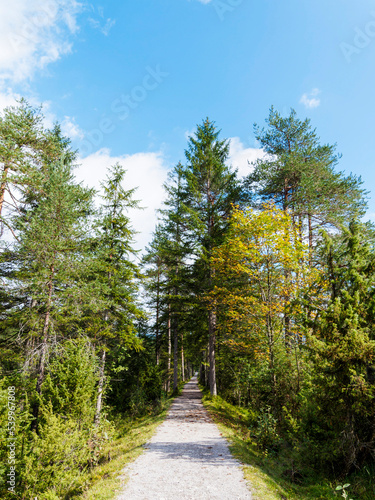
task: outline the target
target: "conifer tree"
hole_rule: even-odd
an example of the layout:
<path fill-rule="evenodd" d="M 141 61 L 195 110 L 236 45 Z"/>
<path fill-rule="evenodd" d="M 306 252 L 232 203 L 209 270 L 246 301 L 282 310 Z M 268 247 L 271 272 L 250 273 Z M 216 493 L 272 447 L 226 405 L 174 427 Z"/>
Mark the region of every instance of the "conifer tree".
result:
<path fill-rule="evenodd" d="M 125 346 L 140 346 L 136 336 L 135 321 L 142 315 L 137 303 L 136 296 L 140 274 L 137 266 L 134 261 L 136 253 L 133 247 L 134 232 L 128 213 L 129 209 L 137 207 L 139 202 L 133 199 L 135 188 L 127 190 L 123 187 L 125 171 L 121 165 L 117 164 L 110 168 L 106 180 L 101 184 L 104 192 L 102 196 L 103 204 L 95 224 L 95 233 L 91 241 L 91 247 L 89 255 L 89 266 L 87 280 L 88 284 L 97 295 L 97 302 L 92 308 L 88 307 L 84 324 L 100 353 L 100 374 L 95 421 L 99 423 L 101 411 L 105 377 L 105 369 L 107 353 L 113 343 Z"/>
<path fill-rule="evenodd" d="M 163 249 L 165 246 L 161 225 L 157 225 L 151 242 L 146 249 L 146 253 L 142 261 L 142 265 L 145 270 L 145 274 L 146 280 L 144 284 L 146 290 L 145 299 L 149 307 L 154 311 L 152 329 L 155 333 L 155 356 L 156 364 L 159 365 L 160 363 L 162 336 L 162 319 L 163 315 L 164 289 L 163 284 L 165 273 L 165 268 L 163 254 Z"/>
<path fill-rule="evenodd" d="M 210 263 L 213 249 L 222 242 L 228 224 L 227 220 L 232 210 L 232 205 L 242 201 L 243 196 L 240 184 L 237 179 L 235 171 L 231 171 L 227 164 L 229 153 L 229 141 L 219 139 L 220 131 L 216 129 L 214 123 L 206 119 L 202 124 L 198 126 L 195 135 L 189 139 L 188 148 L 185 152 L 187 163 L 181 170 L 181 176 L 183 188 L 183 207 L 187 223 L 187 229 L 195 256 L 196 264 L 195 269 L 197 273 L 195 277 L 198 295 L 204 296 L 213 288 L 213 275 L 214 271 Z M 216 305 L 214 299 L 208 303 L 206 308 L 210 366 L 209 375 L 211 395 L 216 395 L 217 391 L 215 360 L 216 334 Z"/>
<path fill-rule="evenodd" d="M 253 172 L 248 176 L 247 185 L 256 192 L 261 201 L 273 201 L 280 208 L 289 212 L 302 237 L 307 237 L 312 258 L 313 247 L 320 228 L 337 227 L 355 216 L 363 216 L 366 207 L 365 192 L 361 187 L 362 181 L 351 174 L 345 177 L 342 172 L 336 172 L 335 168 L 340 158 L 336 151 L 336 145 L 321 144 L 316 132 L 312 127 L 309 119 L 302 120 L 298 119 L 294 110 L 285 119 L 275 109 L 271 108 L 267 121 L 267 128 L 254 127 L 256 137 L 266 156 L 255 163 Z"/>
<path fill-rule="evenodd" d="M 178 351 L 179 337 L 183 337 L 182 328 L 184 307 L 186 298 L 185 293 L 186 288 L 183 281 L 185 261 L 188 251 L 187 241 L 183 234 L 184 227 L 186 227 L 184 220 L 182 206 L 184 200 L 183 196 L 182 181 L 182 165 L 179 163 L 170 174 L 168 183 L 164 185 L 167 195 L 165 202 L 165 209 L 161 210 L 163 229 L 166 236 L 166 244 L 164 249 L 167 272 L 166 289 L 168 303 L 168 314 L 171 314 L 171 325 L 173 333 L 173 390 L 177 392 L 178 382 Z M 181 362 L 181 371 L 183 374 L 184 368 Z"/>
<path fill-rule="evenodd" d="M 14 321 L 22 322 L 28 339 L 32 339 L 37 352 L 36 379 L 36 392 L 40 395 L 45 375 L 46 364 L 51 341 L 55 336 L 64 317 L 69 311 L 69 297 L 79 295 L 77 275 L 77 268 L 81 267 L 80 246 L 85 236 L 87 215 L 91 210 L 92 192 L 75 183 L 71 171 L 71 165 L 60 162 L 46 167 L 46 174 L 39 193 L 36 204 L 21 217 L 17 217 L 14 223 L 16 229 L 17 241 L 13 251 L 17 264 L 10 276 L 17 285 L 18 296 L 23 297 L 23 307 L 14 309 Z M 36 429 L 39 406 L 37 400 L 34 405 L 34 426 Z"/>
<path fill-rule="evenodd" d="M 32 108 L 23 98 L 17 106 L 6 108 L 0 118 L 0 228 L 2 233 L 5 226 L 14 235 L 14 229 L 11 222 L 13 216 L 21 213 L 36 196 L 45 175 L 45 167 L 61 160 L 62 156 L 66 157 L 66 161 L 72 163 L 75 157 L 75 153 L 69 149 L 70 140 L 62 136 L 60 128 L 57 124 L 51 131 L 43 128 L 43 115 L 41 109 Z"/>
<path fill-rule="evenodd" d="M 184 359 L 182 342 L 179 349 L 179 339 L 182 341 L 187 297 L 186 276 L 186 259 L 190 252 L 185 232 L 186 224 L 182 207 L 183 200 L 182 179 L 182 167 L 180 163 L 170 172 L 168 181 L 164 186 L 167 196 L 164 202 L 164 208 L 159 211 L 160 219 L 153 241 L 144 260 L 148 268 L 148 276 L 155 278 L 149 282 L 148 289 L 157 293 L 152 300 L 156 309 L 156 320 L 155 327 L 158 338 L 161 325 L 166 333 L 168 344 L 167 371 L 167 386 L 169 388 L 171 344 L 173 335 L 173 390 L 176 391 L 178 386 L 178 379 L 179 351 L 181 355 L 181 373 L 184 378 Z"/>
<path fill-rule="evenodd" d="M 374 319 L 373 315 L 375 304 L 374 290 L 375 276 L 375 256 L 364 236 L 362 226 L 353 220 L 350 225 L 341 248 L 337 251 L 333 250 L 332 239 L 326 236 L 326 252 L 328 275 L 331 291 L 331 296 L 327 309 L 317 317 L 314 326 L 314 333 L 310 338 L 311 356 L 315 366 L 314 377 L 316 406 L 313 412 L 325 434 L 325 444 L 320 443 L 322 456 L 330 456 L 329 461 L 347 473 L 354 467 L 358 467 L 367 457 L 375 452 L 374 442 L 375 436 L 375 412 L 373 403 L 375 395 L 373 368 L 375 360 Z"/>

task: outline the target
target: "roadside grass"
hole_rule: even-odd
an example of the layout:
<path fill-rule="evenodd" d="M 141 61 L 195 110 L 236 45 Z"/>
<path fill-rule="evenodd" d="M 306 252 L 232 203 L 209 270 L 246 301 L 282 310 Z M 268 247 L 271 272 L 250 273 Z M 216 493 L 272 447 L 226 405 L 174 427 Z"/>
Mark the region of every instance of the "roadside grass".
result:
<path fill-rule="evenodd" d="M 91 470 L 87 475 L 87 480 L 88 486 L 83 494 L 73 497 L 77 500 L 112 500 L 121 492 L 126 483 L 126 477 L 121 474 L 122 469 L 128 464 L 136 459 L 143 451 L 143 445 L 146 444 L 153 435 L 160 424 L 164 421 L 169 407 L 174 399 L 170 399 L 165 402 L 163 411 L 156 415 L 151 414 L 136 418 L 127 417 L 119 414 L 111 423 L 115 430 L 115 434 L 113 438 L 102 450 L 98 465 Z"/>
<path fill-rule="evenodd" d="M 232 453 L 242 463 L 245 477 L 251 484 L 254 500 L 325 500 L 342 498 L 340 492 L 333 491 L 339 483 L 331 484 L 326 478 L 317 475 L 311 470 L 308 474 L 305 470 L 300 484 L 291 483 L 290 476 L 294 473 L 293 458 L 289 450 L 284 448 L 278 455 L 271 452 L 267 453 L 259 449 L 248 424 L 251 416 L 249 410 L 232 405 L 219 397 L 213 398 L 204 390 L 203 402 L 224 436 L 228 439 Z M 114 438 L 103 448 L 98 465 L 86 474 L 87 487 L 84 493 L 74 497 L 75 500 L 113 500 L 124 488 L 127 479 L 121 472 L 125 466 L 137 458 L 143 451 L 143 445 L 147 443 L 158 427 L 164 420 L 174 397 L 164 402 L 163 410 L 157 414 L 152 413 L 138 418 L 131 418 L 118 414 L 111 422 L 115 430 Z M 355 500 L 373 500 L 375 496 L 375 464 L 374 467 L 366 467 L 346 478 L 344 482 L 352 484 L 348 490 L 348 498 Z M 177 388 L 180 394 L 184 383 Z"/>
<path fill-rule="evenodd" d="M 149 414 L 136 418 L 131 417 L 119 414 L 111 419 L 111 426 L 115 429 L 113 438 L 105 445 L 101 451 L 98 465 L 88 472 L 86 479 L 87 486 L 85 491 L 81 494 L 74 497 L 74 500 L 114 500 L 123 489 L 128 479 L 120 473 L 126 465 L 134 461 L 143 451 L 143 447 L 155 433 L 157 428 L 165 419 L 170 406 L 175 398 L 181 395 L 183 388 L 187 381 L 179 383 L 177 390 L 174 394 L 171 393 L 167 399 L 163 400 L 161 410 L 156 413 L 150 409 Z"/>
<path fill-rule="evenodd" d="M 229 440 L 231 452 L 243 465 L 245 479 L 250 481 L 255 500 L 326 500 L 340 498 L 339 492 L 334 491 L 338 483 L 332 484 L 326 479 L 317 475 L 312 471 L 296 471 L 293 464 L 293 460 L 288 449 L 283 450 L 277 454 L 260 450 L 251 434 L 249 427 L 250 414 L 248 410 L 230 404 L 218 396 L 213 398 L 204 390 L 203 402 L 213 419 L 218 425 L 222 433 Z M 371 496 L 365 497 L 353 496 L 351 487 L 348 492 L 350 498 L 357 500 L 361 498 L 366 499 L 375 498 Z M 291 478 L 299 483 L 293 482 Z"/>

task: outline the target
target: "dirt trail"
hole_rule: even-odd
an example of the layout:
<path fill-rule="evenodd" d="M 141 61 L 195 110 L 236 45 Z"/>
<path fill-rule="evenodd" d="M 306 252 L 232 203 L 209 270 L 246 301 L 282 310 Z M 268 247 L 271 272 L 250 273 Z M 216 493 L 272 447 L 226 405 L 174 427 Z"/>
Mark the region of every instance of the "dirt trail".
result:
<path fill-rule="evenodd" d="M 186 384 L 181 396 L 174 401 L 167 418 L 150 441 L 145 447 L 145 452 L 123 472 L 131 478 L 117 500 L 190 500 L 194 499 L 205 500 L 225 499 L 247 500 L 253 498 L 247 487 L 239 462 L 232 457 L 227 442 L 220 434 L 219 430 L 210 418 L 201 401 L 202 395 L 195 376 L 190 382 Z"/>

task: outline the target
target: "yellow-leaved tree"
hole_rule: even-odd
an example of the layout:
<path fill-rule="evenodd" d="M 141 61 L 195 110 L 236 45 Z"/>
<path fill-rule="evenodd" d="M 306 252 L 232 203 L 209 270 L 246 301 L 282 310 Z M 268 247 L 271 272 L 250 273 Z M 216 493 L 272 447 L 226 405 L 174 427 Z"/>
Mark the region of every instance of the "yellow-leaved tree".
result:
<path fill-rule="evenodd" d="M 291 218 L 287 212 L 277 208 L 272 204 L 267 204 L 260 210 L 241 210 L 235 207 L 230 220 L 230 228 L 225 242 L 213 252 L 212 262 L 215 272 L 216 285 L 213 293 L 220 312 L 220 320 L 218 326 L 222 343 L 231 349 L 240 351 L 251 359 L 267 360 L 275 402 L 277 393 L 277 379 L 275 367 L 275 356 L 281 349 L 296 357 L 297 369 L 299 371 L 297 351 L 304 340 L 297 318 L 301 315 L 301 304 L 299 297 L 302 291 L 307 289 L 316 280 L 318 271 L 308 268 L 308 247 L 302 242 L 293 225 Z M 286 317 L 288 321 L 286 328 Z"/>

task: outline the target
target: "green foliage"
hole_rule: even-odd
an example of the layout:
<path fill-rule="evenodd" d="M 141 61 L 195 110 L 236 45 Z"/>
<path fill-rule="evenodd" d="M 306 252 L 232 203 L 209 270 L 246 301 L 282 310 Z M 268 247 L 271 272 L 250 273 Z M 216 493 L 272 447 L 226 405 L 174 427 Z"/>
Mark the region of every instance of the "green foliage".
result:
<path fill-rule="evenodd" d="M 51 490 L 60 498 L 78 491 L 84 486 L 83 474 L 89 464 L 90 454 L 88 443 L 90 434 L 88 430 L 82 431 L 78 423 L 72 419 L 54 413 L 51 404 L 41 406 L 40 415 L 42 421 L 38 434 L 33 433 L 31 440 L 29 453 L 26 457 L 21 477 L 24 486 L 24 490 L 27 495 L 34 497 L 41 493 Z M 47 494 L 51 495 L 52 491 Z"/>
<path fill-rule="evenodd" d="M 0 117 L 0 235 L 6 232 L 0 251 L 0 377 L 0 484 L 2 499 L 10 498 L 4 483 L 6 460 L 7 386 L 15 386 L 17 395 L 16 414 L 18 486 L 21 497 L 53 500 L 80 495 L 95 477 L 95 471 L 107 466 L 114 430 L 105 417 L 121 412 L 135 416 L 156 414 L 165 406 L 173 375 L 176 392 L 181 378 L 200 367 L 201 378 L 215 395 L 216 383 L 222 397 L 206 400 L 232 432 L 236 450 L 246 459 L 255 460 L 262 498 L 332 498 L 334 493 L 321 474 L 342 479 L 349 473 L 352 497 L 374 498 L 371 464 L 375 455 L 375 286 L 374 231 L 370 224 L 349 223 L 353 215 L 362 216 L 367 203 L 360 179 L 334 171 L 339 159 L 334 146 L 322 145 L 308 120 L 299 120 L 293 110 L 286 119 L 272 108 L 265 129 L 256 129 L 256 136 L 266 154 L 243 183 L 228 165 L 229 142 L 221 139 L 214 122 L 205 119 L 188 142 L 185 165 L 177 164 L 166 183 L 166 199 L 155 235 L 143 261 L 146 279 L 135 264 L 134 231 L 128 210 L 137 207 L 133 189 L 125 189 L 126 173 L 120 165 L 112 166 L 102 186 L 101 209 L 94 209 L 93 192 L 74 181 L 73 168 L 76 155 L 58 125 L 46 131 L 41 113 L 22 101 L 18 107 L 6 109 Z M 148 318 L 141 310 L 141 298 L 153 310 Z M 339 490 L 346 499 L 348 484 Z M 142 282 L 146 294 L 138 293 Z M 324 227 L 330 236 L 319 232 Z"/>
<path fill-rule="evenodd" d="M 154 343 L 149 339 L 144 337 L 143 341 L 144 349 L 138 352 L 121 353 L 121 364 L 118 371 L 114 371 L 116 363 L 109 368 L 108 372 L 113 378 L 108 396 L 108 403 L 119 412 L 129 412 L 134 416 L 142 416 L 142 415 L 156 412 L 163 404 L 165 397 L 165 393 L 163 390 L 163 372 L 160 366 L 156 366 L 154 354 Z"/>
<path fill-rule="evenodd" d="M 351 174 L 345 178 L 342 172 L 335 172 L 334 168 L 337 164 L 340 157 L 335 151 L 336 147 L 327 144 L 321 145 L 316 132 L 311 126 L 310 119 L 300 120 L 293 109 L 287 117 L 282 117 L 272 106 L 267 121 L 267 127 L 262 129 L 254 126 L 256 137 L 267 156 L 257 161 L 247 181 L 249 186 L 262 201 L 274 200 L 283 210 L 288 210 L 294 216 L 296 225 L 304 224 L 307 230 L 315 233 L 316 228 L 350 220 L 354 216 L 363 215 L 365 208 L 365 192 L 361 187 L 362 181 Z"/>
<path fill-rule="evenodd" d="M 91 426 L 94 421 L 96 388 L 99 376 L 98 371 L 98 362 L 93 348 L 88 339 L 84 338 L 79 338 L 74 340 L 69 340 L 57 348 L 51 357 L 47 375 L 42 387 L 42 399 L 45 404 L 52 403 L 53 413 L 63 416 L 68 417 L 75 420 L 82 425 Z"/>
<path fill-rule="evenodd" d="M 358 467 L 375 452 L 373 441 L 375 434 L 374 420 L 375 416 L 374 403 L 375 389 L 371 375 L 371 369 L 375 360 L 375 341 L 371 340 L 373 320 L 370 313 L 374 306 L 373 288 L 375 277 L 375 256 L 363 239 L 360 224 L 352 222 L 348 231 L 339 254 L 333 255 L 331 243 L 327 239 L 327 256 L 331 287 L 331 297 L 328 305 L 315 325 L 314 334 L 310 340 L 310 349 L 314 367 L 314 390 L 310 397 L 315 401 L 316 407 L 313 414 L 318 421 L 315 425 L 319 428 L 321 435 L 326 433 L 326 438 L 320 445 L 321 455 L 346 474 L 354 467 Z M 348 260 L 348 265 L 344 267 L 339 266 L 343 259 Z"/>
<path fill-rule="evenodd" d="M 354 500 L 352 499 L 348 499 L 348 492 L 346 491 L 350 486 L 351 485 L 347 483 L 342 486 L 340 485 L 336 487 L 336 491 L 341 491 L 341 496 L 346 499 L 350 500 Z"/>
<path fill-rule="evenodd" d="M 258 445 L 265 450 L 276 450 L 280 444 L 280 437 L 277 431 L 277 422 L 271 411 L 271 407 L 267 407 L 266 410 L 261 412 L 258 418 L 257 425 L 257 431 L 256 433 Z"/>

